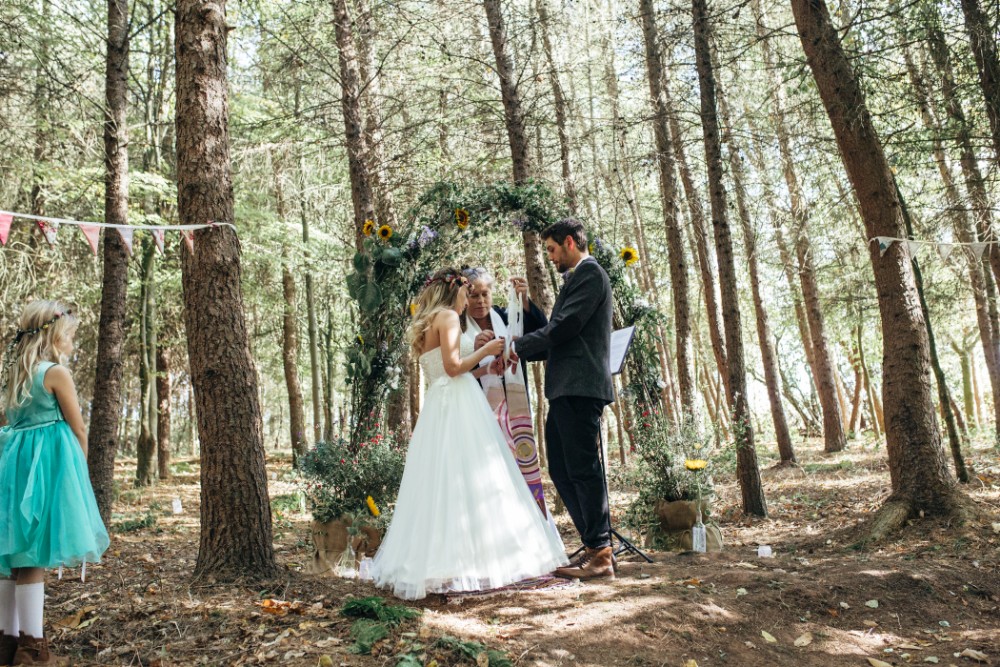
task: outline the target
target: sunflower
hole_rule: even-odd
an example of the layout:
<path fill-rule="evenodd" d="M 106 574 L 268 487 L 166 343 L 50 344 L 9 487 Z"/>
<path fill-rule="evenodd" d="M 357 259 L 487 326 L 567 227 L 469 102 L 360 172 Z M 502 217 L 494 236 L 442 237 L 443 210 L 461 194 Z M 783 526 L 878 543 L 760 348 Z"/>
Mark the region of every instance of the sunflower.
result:
<path fill-rule="evenodd" d="M 415 316 L 416 312 L 417 312 L 418 306 L 416 303 L 410 303 L 409 306 L 409 310 L 411 317 Z"/>
<path fill-rule="evenodd" d="M 372 496 L 369 495 L 366 500 L 366 503 L 369 510 L 374 517 L 380 517 L 380 512 Z"/>
<path fill-rule="evenodd" d="M 362 233 L 366 236 L 371 236 L 375 229 L 375 224 L 373 220 L 369 219 L 364 222 L 362 229 Z"/>
<path fill-rule="evenodd" d="M 686 469 L 690 471 L 697 471 L 705 469 L 707 466 L 707 461 L 702 459 L 687 459 L 684 464 Z"/>
<path fill-rule="evenodd" d="M 632 264 L 638 261 L 639 257 L 638 253 L 636 249 L 631 247 L 625 247 L 620 251 L 619 255 L 624 262 L 627 266 Z"/>
<path fill-rule="evenodd" d="M 466 209 L 462 208 L 457 208 L 455 211 L 456 223 L 459 229 L 465 230 L 469 225 L 469 213 Z"/>
<path fill-rule="evenodd" d="M 378 228 L 377 234 L 380 239 L 384 241 L 390 239 L 394 233 L 390 225 L 384 224 Z"/>

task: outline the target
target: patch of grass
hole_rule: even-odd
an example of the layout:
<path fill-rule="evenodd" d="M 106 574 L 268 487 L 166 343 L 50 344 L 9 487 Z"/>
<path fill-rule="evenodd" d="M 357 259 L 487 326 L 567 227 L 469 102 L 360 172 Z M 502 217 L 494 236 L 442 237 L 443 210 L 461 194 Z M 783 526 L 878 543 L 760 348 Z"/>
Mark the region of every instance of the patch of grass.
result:
<path fill-rule="evenodd" d="M 489 659 L 489 667 L 514 667 L 513 662 L 502 652 L 488 649 L 481 643 L 470 641 L 464 641 L 448 636 L 443 636 L 435 642 L 434 647 L 447 651 L 454 657 L 460 660 L 468 660 L 476 664 L 479 655 L 485 651 Z"/>
<path fill-rule="evenodd" d="M 804 471 L 809 474 L 833 472 L 844 470 L 844 471 L 852 469 L 854 465 L 853 461 L 845 460 L 833 462 L 818 462 L 806 463 L 801 466 Z"/>
<path fill-rule="evenodd" d="M 385 623 L 363 618 L 355 621 L 351 628 L 351 635 L 356 642 L 347 650 L 351 653 L 359 655 L 365 655 L 370 654 L 374 645 L 379 641 L 389 636 L 390 631 Z"/>
<path fill-rule="evenodd" d="M 115 533 L 125 533 L 134 532 L 156 526 L 159 517 L 162 513 L 161 505 L 154 502 L 149 507 L 145 513 L 131 516 L 125 515 L 114 515 L 121 518 L 120 521 L 112 523 L 111 529 Z"/>
<path fill-rule="evenodd" d="M 190 462 L 186 461 L 179 461 L 174 463 L 170 464 L 170 469 L 172 474 L 189 474 L 194 472 L 194 469 Z"/>
<path fill-rule="evenodd" d="M 277 514 L 284 514 L 299 513 L 303 511 L 305 498 L 303 493 L 299 492 L 279 495 L 271 499 L 271 503 L 272 511 Z"/>

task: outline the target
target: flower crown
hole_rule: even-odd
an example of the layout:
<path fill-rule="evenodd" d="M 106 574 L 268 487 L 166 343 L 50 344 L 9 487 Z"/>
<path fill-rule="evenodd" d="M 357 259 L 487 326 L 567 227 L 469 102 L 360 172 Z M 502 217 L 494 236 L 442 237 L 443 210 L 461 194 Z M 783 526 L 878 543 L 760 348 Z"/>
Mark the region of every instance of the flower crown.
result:
<path fill-rule="evenodd" d="M 48 328 L 65 315 L 72 315 L 71 311 L 68 310 L 64 312 L 58 312 L 48 321 L 36 328 L 23 330 L 17 330 L 13 341 L 13 345 L 17 345 L 23 338 L 35 335 Z"/>
<path fill-rule="evenodd" d="M 446 284 L 449 289 L 455 288 L 454 287 L 457 282 L 459 287 L 470 284 L 469 283 L 468 279 L 463 275 L 456 273 L 450 273 L 443 276 L 433 277 L 435 276 L 428 277 L 424 284 L 425 289 L 436 283 L 441 283 Z"/>
<path fill-rule="evenodd" d="M 36 335 L 42 331 L 47 329 L 62 317 L 72 314 L 70 310 L 63 312 L 57 312 L 50 320 L 39 326 L 31 329 L 17 330 L 14 337 L 6 347 L 5 352 L 5 357 L 2 372 L 2 386 L 0 386 L 0 395 L 6 394 L 8 384 L 10 377 L 10 370 L 14 364 L 16 359 L 15 351 L 20 342 L 25 338 Z"/>

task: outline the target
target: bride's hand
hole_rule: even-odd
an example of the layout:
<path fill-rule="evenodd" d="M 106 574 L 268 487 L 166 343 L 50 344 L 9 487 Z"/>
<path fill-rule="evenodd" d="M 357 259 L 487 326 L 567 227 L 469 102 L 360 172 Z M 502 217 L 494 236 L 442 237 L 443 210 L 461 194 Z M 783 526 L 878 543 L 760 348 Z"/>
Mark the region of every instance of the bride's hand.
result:
<path fill-rule="evenodd" d="M 498 356 L 489 364 L 489 373 L 493 375 L 503 375 L 506 369 L 506 365 L 502 357 Z"/>
<path fill-rule="evenodd" d="M 505 347 L 505 340 L 502 338 L 495 338 L 484 344 L 481 349 L 485 351 L 485 355 L 497 356 L 498 357 L 503 354 Z"/>

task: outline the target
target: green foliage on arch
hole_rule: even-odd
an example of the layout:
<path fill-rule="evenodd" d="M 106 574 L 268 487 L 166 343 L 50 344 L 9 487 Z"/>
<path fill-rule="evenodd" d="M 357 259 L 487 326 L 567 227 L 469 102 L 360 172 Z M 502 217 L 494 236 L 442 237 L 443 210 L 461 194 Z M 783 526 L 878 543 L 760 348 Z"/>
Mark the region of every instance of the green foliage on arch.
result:
<path fill-rule="evenodd" d="M 380 419 L 390 394 L 399 388 L 405 371 L 402 366 L 406 352 L 405 334 L 411 316 L 410 307 L 428 275 L 442 266 L 488 231 L 507 228 L 517 232 L 538 232 L 569 214 L 564 204 L 544 183 L 532 181 L 519 185 L 507 182 L 469 185 L 441 181 L 427 190 L 405 216 L 397 229 L 373 220 L 365 223 L 363 249 L 353 257 L 353 271 L 347 278 L 348 291 L 360 314 L 357 333 L 347 354 L 347 379 L 352 395 L 352 442 L 358 442 Z M 658 405 L 662 387 L 655 341 L 663 317 L 646 299 L 629 266 L 638 258 L 635 249 L 612 249 L 598 237 L 591 237 L 590 252 L 607 271 L 615 294 L 615 327 L 637 325 L 637 333 L 628 362 L 630 399 L 642 406 Z"/>

